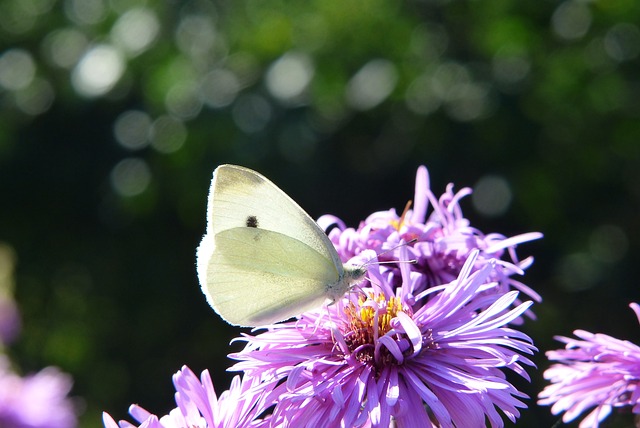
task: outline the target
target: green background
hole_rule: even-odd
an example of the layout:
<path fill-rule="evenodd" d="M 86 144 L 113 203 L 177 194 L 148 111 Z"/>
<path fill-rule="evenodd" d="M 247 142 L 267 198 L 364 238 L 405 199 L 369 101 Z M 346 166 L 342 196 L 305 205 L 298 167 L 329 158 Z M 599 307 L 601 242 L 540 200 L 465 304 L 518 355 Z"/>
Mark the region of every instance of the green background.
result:
<path fill-rule="evenodd" d="M 25 323 L 21 337 L 7 351 L 24 373 L 54 364 L 74 376 L 74 394 L 85 408 L 80 427 L 99 427 L 101 410 L 124 419 L 129 403 L 139 403 L 154 413 L 165 414 L 173 405 L 171 375 L 185 363 L 197 372 L 209 367 L 219 393 L 228 387 L 228 342 L 241 331 L 224 324 L 206 304 L 195 275 L 195 249 L 204 231 L 206 198 L 212 171 L 220 163 L 234 163 L 254 168 L 271 178 L 314 217 L 331 212 L 354 226 L 372 212 L 395 207 L 399 212 L 412 196 L 417 165 L 428 166 L 433 190 L 439 196 L 448 182 L 477 188 L 477 197 L 464 199 L 463 209 L 475 228 L 510 235 L 532 231 L 544 232 L 545 240 L 519 246 L 519 255 L 537 258 L 523 281 L 543 295 L 543 303 L 533 308 L 539 319 L 523 327 L 542 351 L 559 347 L 552 337 L 581 328 L 639 342 L 638 323 L 627 303 L 638 300 L 640 168 L 640 3 L 634 0 L 555 1 L 545 0 L 431 0 L 400 2 L 379 0 L 257 1 L 3 0 L 0 5 L 0 240 L 12 246 L 18 257 L 15 294 Z M 550 426 L 558 419 L 530 400 L 517 426 Z M 548 364 L 540 353 L 532 383 L 514 381 L 533 398 L 544 385 L 541 374 Z M 630 414 L 611 416 L 604 426 L 628 426 Z"/>

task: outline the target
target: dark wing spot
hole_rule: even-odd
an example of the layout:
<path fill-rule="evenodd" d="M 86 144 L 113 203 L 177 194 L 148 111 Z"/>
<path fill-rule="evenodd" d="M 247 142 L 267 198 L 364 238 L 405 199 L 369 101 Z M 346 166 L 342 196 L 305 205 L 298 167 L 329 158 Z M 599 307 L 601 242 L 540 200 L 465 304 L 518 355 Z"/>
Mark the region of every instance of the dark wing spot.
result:
<path fill-rule="evenodd" d="M 246 220 L 246 227 L 257 228 L 258 228 L 258 220 L 256 216 L 250 215 L 252 216 L 248 216 Z"/>

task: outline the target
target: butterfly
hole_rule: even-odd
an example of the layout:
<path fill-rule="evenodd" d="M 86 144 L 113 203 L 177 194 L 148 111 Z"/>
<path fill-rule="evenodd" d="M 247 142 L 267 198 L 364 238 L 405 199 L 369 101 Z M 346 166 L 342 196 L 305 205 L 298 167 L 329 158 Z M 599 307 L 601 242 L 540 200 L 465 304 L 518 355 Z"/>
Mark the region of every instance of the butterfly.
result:
<path fill-rule="evenodd" d="M 232 165 L 220 165 L 214 172 L 208 199 L 206 232 L 197 250 L 197 271 L 200 284 L 209 304 L 224 320 L 233 325 L 252 327 L 279 322 L 337 300 L 365 277 L 366 265 L 343 264 L 335 248 L 323 230 L 298 204 L 264 176 L 248 168 Z"/>

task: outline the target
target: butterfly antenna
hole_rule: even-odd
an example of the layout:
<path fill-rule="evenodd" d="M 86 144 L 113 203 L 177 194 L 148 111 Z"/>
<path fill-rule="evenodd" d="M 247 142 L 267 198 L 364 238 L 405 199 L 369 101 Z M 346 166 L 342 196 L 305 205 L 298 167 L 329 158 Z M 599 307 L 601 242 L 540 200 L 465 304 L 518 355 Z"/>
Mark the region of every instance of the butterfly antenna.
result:
<path fill-rule="evenodd" d="M 369 259 L 362 264 L 362 266 L 367 266 L 370 264 L 376 264 L 380 265 L 384 264 L 405 263 L 409 263 L 414 264 L 418 261 L 414 259 L 411 260 L 379 261 L 373 261 L 378 258 L 382 255 L 392 252 L 401 247 L 405 246 L 410 245 L 418 241 L 417 237 L 405 242 L 401 243 L 391 248 L 376 254 L 376 256 Z"/>

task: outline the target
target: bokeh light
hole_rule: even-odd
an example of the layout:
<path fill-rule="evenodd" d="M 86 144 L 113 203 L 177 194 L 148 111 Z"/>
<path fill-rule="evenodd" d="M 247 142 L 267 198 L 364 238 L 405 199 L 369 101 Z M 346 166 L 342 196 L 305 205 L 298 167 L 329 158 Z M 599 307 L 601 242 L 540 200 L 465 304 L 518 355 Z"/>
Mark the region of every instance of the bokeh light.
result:
<path fill-rule="evenodd" d="M 207 106 L 215 108 L 223 108 L 228 106 L 234 101 L 241 88 L 239 80 L 232 71 L 223 69 L 214 69 L 204 76 L 198 92 L 202 100 Z"/>
<path fill-rule="evenodd" d="M 70 69 L 75 65 L 85 51 L 89 43 L 88 39 L 80 30 L 73 28 L 62 28 L 54 31 L 48 34 L 43 42 L 45 54 L 50 62 L 60 67 Z"/>
<path fill-rule="evenodd" d="M 157 17 L 153 11 L 147 8 L 134 8 L 121 15 L 116 22 L 111 30 L 111 36 L 115 45 L 123 49 L 131 56 L 135 56 L 140 54 L 149 48 L 156 39 L 160 29 L 160 24 Z"/>
<path fill-rule="evenodd" d="M 113 46 L 106 44 L 99 44 L 89 48 L 83 55 L 74 69 L 72 75 L 72 83 L 77 92 L 81 95 L 91 97 L 103 95 L 109 92 L 116 84 L 121 77 L 125 70 L 126 66 L 125 60 L 121 52 Z"/>
<path fill-rule="evenodd" d="M 0 55 L 0 86 L 8 90 L 14 91 L 26 88 L 31 83 L 35 76 L 36 72 L 36 65 L 30 53 L 21 49 L 11 49 Z"/>
<path fill-rule="evenodd" d="M 310 57 L 302 53 L 288 52 L 273 63 L 267 71 L 265 76 L 267 88 L 274 97 L 285 104 L 295 105 L 304 102 L 303 95 L 313 77 L 314 72 L 314 68 Z"/>
<path fill-rule="evenodd" d="M 106 2 L 102 0 L 64 0 L 64 6 L 67 17 L 74 22 L 78 24 L 97 24 L 106 18 L 108 11 L 108 6 Z"/>
<path fill-rule="evenodd" d="M 557 8 L 553 14 L 551 19 L 554 32 L 560 37 L 567 40 L 572 40 L 579 39 L 585 36 L 591 24 L 592 18 L 588 4 L 586 2 L 574 1 L 566 1 L 559 4 Z"/>
<path fill-rule="evenodd" d="M 111 183 L 113 188 L 116 193 L 122 196 L 127 197 L 137 196 L 146 190 L 151 180 L 151 173 L 147 164 L 143 159 L 135 158 L 126 158 L 117 163 L 113 168 L 111 172 Z"/>
<path fill-rule="evenodd" d="M 374 108 L 385 100 L 392 92 L 397 82 L 397 72 L 394 64 L 389 61 L 381 59 L 374 59 L 363 66 L 350 80 L 346 88 L 346 100 L 348 105 L 357 110 L 368 110 Z"/>
<path fill-rule="evenodd" d="M 474 192 L 472 195 L 472 201 L 475 209 L 480 213 L 487 216 L 499 216 L 504 214 L 509 207 L 512 199 L 512 192 L 508 182 L 503 177 L 495 176 L 484 176 L 473 186 Z"/>
<path fill-rule="evenodd" d="M 130 150 L 137 150 L 143 148 L 149 144 L 149 135 L 152 121 L 150 116 L 146 112 L 138 110 L 128 110 L 119 115 L 114 124 L 114 135 L 118 143 Z"/>
<path fill-rule="evenodd" d="M 55 98 L 55 93 L 51 84 L 45 80 L 40 78 L 36 78 L 26 87 L 16 92 L 15 97 L 16 106 L 25 113 L 33 116 L 41 114 L 47 111 L 51 106 Z"/>
<path fill-rule="evenodd" d="M 187 131 L 183 122 L 168 115 L 164 115 L 157 118 L 150 127 L 149 133 L 149 137 L 151 141 L 151 146 L 158 151 L 164 153 L 172 153 L 180 149 L 186 141 L 187 135 Z"/>
<path fill-rule="evenodd" d="M 610 57 L 619 62 L 631 60 L 637 58 L 640 53 L 640 30 L 637 25 L 624 22 L 615 24 L 606 34 L 604 40 L 604 44 L 605 50 Z"/>

